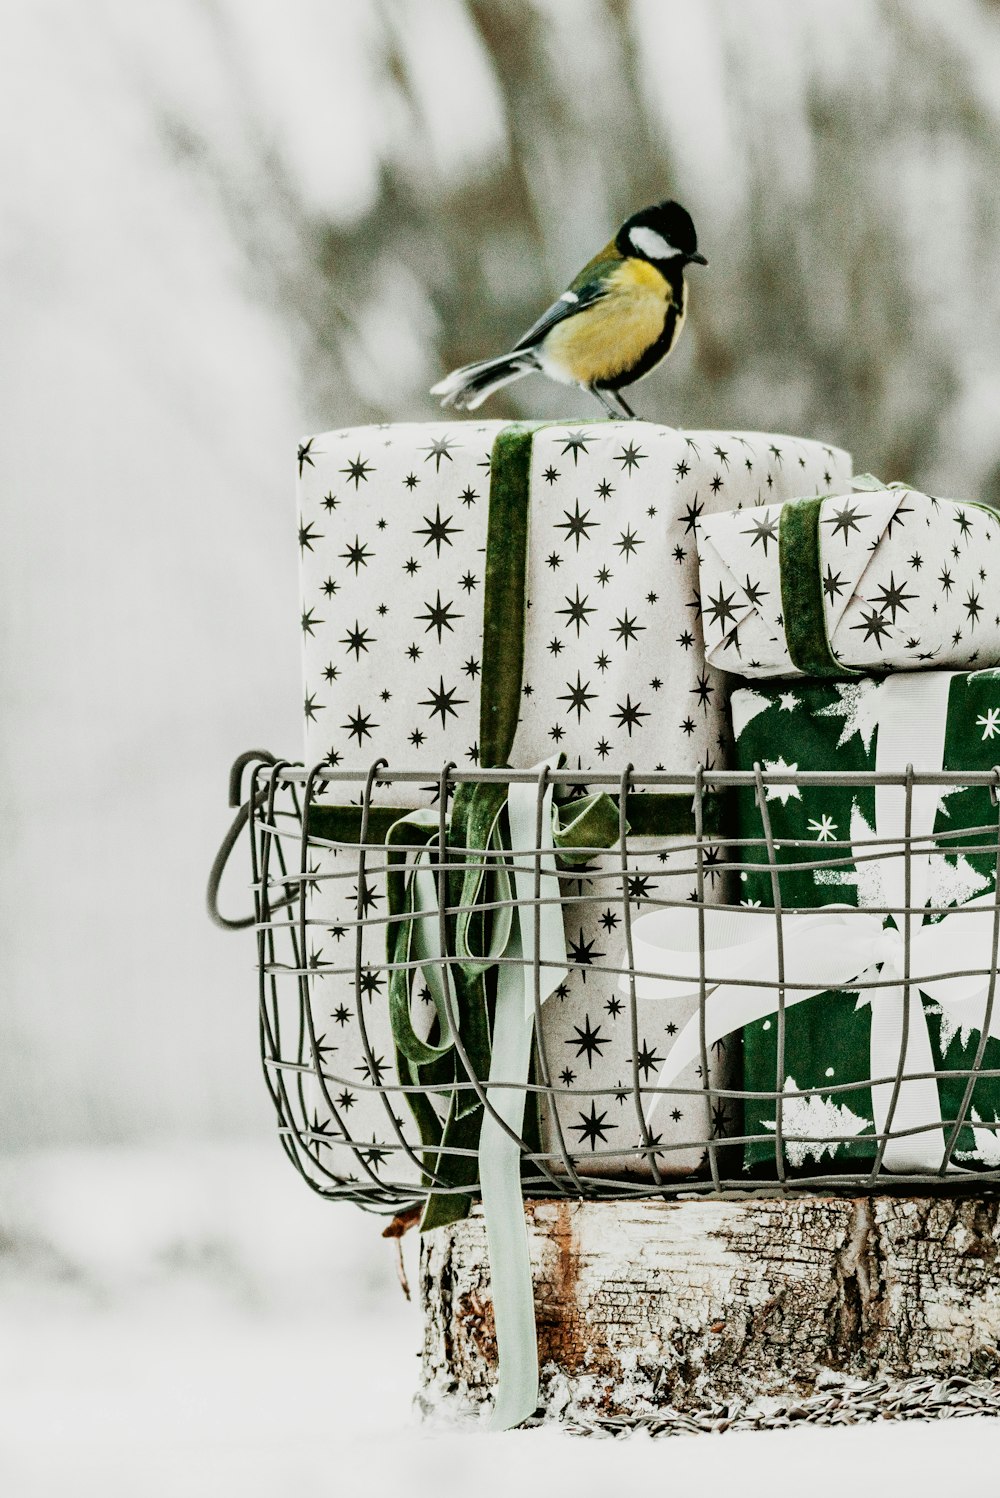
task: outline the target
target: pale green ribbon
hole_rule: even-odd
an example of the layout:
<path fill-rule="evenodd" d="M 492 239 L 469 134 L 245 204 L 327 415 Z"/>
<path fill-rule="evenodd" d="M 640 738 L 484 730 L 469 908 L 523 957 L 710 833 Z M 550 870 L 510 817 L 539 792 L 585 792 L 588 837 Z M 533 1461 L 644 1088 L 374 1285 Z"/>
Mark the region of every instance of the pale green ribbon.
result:
<path fill-rule="evenodd" d="M 412 932 L 411 957 L 420 962 L 440 1024 L 439 1046 L 427 1050 L 442 1055 L 454 1045 L 453 1002 L 447 961 L 485 968 L 499 961 L 490 1066 L 478 1153 L 480 1188 L 486 1226 L 499 1366 L 496 1392 L 487 1422 L 492 1430 L 510 1429 L 534 1414 L 538 1402 L 539 1370 L 530 1259 L 520 1174 L 520 1146 L 536 1012 L 564 981 L 568 972 L 560 886 L 556 865 L 556 836 L 552 786 L 544 788 L 539 814 L 538 781 L 511 784 L 505 797 L 512 849 L 504 849 L 500 833 L 501 805 L 488 838 L 481 874 L 468 873 L 453 958 L 442 950 L 437 881 L 428 864 L 439 855 L 431 846 L 414 855 L 409 891 Z M 559 828 L 559 843 L 569 843 L 564 856 L 572 856 L 573 843 L 599 837 L 602 845 L 617 836 L 618 812 L 608 797 L 599 795 L 571 805 L 573 820 Z M 495 874 L 497 902 L 488 951 L 471 951 L 468 932 L 487 863 Z M 408 818 L 425 826 L 438 819 L 430 811 Z M 560 755 L 534 769 L 558 768 Z"/>

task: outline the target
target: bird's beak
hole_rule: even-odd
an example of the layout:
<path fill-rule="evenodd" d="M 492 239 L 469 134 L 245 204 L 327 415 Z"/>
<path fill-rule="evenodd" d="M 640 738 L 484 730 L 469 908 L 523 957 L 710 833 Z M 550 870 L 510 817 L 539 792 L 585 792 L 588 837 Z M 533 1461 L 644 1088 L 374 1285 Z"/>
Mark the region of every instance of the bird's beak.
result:
<path fill-rule="evenodd" d="M 708 262 L 705 256 L 697 252 L 688 256 L 687 259 L 689 263 L 696 263 L 703 266 L 707 266 Z"/>

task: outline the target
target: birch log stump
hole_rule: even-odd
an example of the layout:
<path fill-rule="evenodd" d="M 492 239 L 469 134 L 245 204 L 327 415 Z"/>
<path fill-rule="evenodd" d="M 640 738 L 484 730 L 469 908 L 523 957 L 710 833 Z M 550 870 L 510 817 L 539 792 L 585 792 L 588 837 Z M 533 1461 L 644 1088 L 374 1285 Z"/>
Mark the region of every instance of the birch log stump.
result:
<path fill-rule="evenodd" d="M 977 1409 L 997 1410 L 1000 1366 L 1000 1203 L 997 1199 L 805 1196 L 781 1199 L 527 1203 L 542 1374 L 542 1418 L 640 1423 L 658 1415 L 690 1426 L 785 1423 L 785 1418 L 839 1418 L 852 1402 L 867 1414 L 935 1413 L 906 1407 L 912 1393 L 950 1403 L 973 1400 Z M 422 1244 L 420 1283 L 425 1322 L 421 1407 L 425 1413 L 468 1414 L 488 1398 L 497 1365 L 483 1218 L 478 1211 L 468 1220 L 429 1234 Z"/>

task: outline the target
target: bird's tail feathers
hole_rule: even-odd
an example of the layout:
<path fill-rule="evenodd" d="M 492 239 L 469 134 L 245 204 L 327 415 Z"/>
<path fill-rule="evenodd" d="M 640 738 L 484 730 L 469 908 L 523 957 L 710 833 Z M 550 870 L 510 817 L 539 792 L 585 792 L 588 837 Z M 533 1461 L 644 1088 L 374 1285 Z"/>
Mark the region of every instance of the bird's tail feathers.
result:
<path fill-rule="evenodd" d="M 456 370 L 432 387 L 431 393 L 440 396 L 442 406 L 460 409 L 474 410 L 496 390 L 523 377 L 537 368 L 535 359 L 527 353 L 507 354 L 468 365 Z"/>

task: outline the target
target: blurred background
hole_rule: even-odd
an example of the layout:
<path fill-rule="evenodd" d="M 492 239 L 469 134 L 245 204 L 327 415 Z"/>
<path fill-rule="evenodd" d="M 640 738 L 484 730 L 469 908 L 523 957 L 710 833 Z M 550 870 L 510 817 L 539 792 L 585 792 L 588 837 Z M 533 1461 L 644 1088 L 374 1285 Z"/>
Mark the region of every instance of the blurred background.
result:
<path fill-rule="evenodd" d="M 506 348 L 632 209 L 669 194 L 691 209 L 711 268 L 696 279 L 687 333 L 671 363 L 640 388 L 640 413 L 672 424 L 759 428 L 824 438 L 853 450 L 857 467 L 954 495 L 1000 502 L 1000 5 L 994 0 L 232 0 L 4 0 L 0 79 L 0 385 L 2 812 L 0 851 L 0 1262 L 10 1282 L 75 1286 L 87 1307 L 183 1281 L 200 1316 L 205 1283 L 241 1304 L 297 1306 L 308 1324 L 324 1264 L 347 1295 L 362 1260 L 373 1306 L 391 1294 L 392 1256 L 367 1257 L 375 1225 L 306 1197 L 279 1154 L 258 1072 L 252 938 L 221 935 L 203 916 L 204 877 L 225 824 L 228 763 L 250 745 L 296 757 L 301 739 L 293 477 L 299 436 L 350 423 L 435 418 L 427 386 L 457 363 Z M 532 380 L 500 393 L 486 415 L 592 415 L 589 397 Z M 242 866 L 225 893 L 230 911 L 250 909 Z M 34 1387 L 0 1361 L 23 1400 Z"/>

